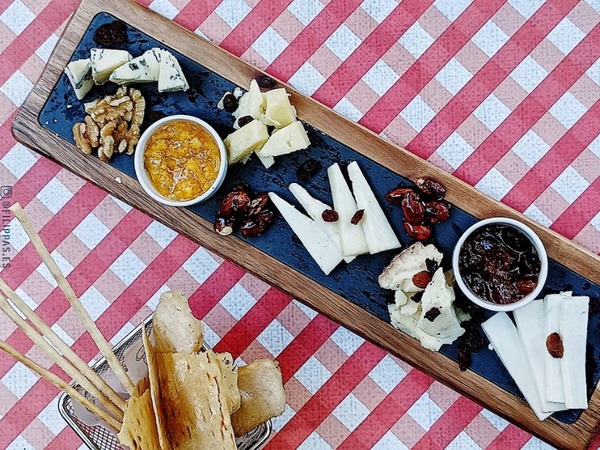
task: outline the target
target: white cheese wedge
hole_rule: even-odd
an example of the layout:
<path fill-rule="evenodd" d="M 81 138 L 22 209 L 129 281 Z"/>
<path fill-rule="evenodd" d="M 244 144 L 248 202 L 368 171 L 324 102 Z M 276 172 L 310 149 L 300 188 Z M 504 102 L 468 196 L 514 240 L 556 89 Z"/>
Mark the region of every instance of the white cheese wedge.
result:
<path fill-rule="evenodd" d="M 251 81 L 249 92 L 247 92 L 239 98 L 238 107 L 233 113 L 233 116 L 237 119 L 247 116 L 257 119 L 265 112 L 265 99 L 255 79 Z"/>
<path fill-rule="evenodd" d="M 158 81 L 159 77 L 161 56 L 161 52 L 159 48 L 154 48 L 124 64 L 113 71 L 109 78 L 110 81 L 122 85 L 137 83 L 146 83 Z"/>
<path fill-rule="evenodd" d="M 259 153 L 263 157 L 271 157 L 283 155 L 307 148 L 310 144 L 309 138 L 301 121 L 295 121 L 281 129 L 274 131 Z"/>
<path fill-rule="evenodd" d="M 466 331 L 461 327 L 456 315 L 453 305 L 455 299 L 455 295 L 452 287 L 448 285 L 442 268 L 439 268 L 434 274 L 431 281 L 424 290 L 421 300 L 421 316 L 419 319 L 417 327 L 417 334 L 422 346 L 431 350 L 438 351 L 442 345 L 452 343 Z M 440 313 L 432 321 L 428 317 L 428 313 L 435 308 Z"/>
<path fill-rule="evenodd" d="M 403 300 L 399 294 L 396 298 L 396 303 L 388 305 L 388 310 L 390 314 L 390 321 L 392 326 L 401 331 L 418 340 L 417 331 L 417 326 L 419 318 L 419 309 L 414 314 L 410 315 L 403 314 L 401 310 L 404 305 Z"/>
<path fill-rule="evenodd" d="M 189 89 L 189 85 L 177 59 L 169 52 L 165 50 L 161 50 L 159 75 L 158 80 L 158 92 L 167 92 L 184 91 Z"/>
<path fill-rule="evenodd" d="M 416 242 L 394 257 L 390 263 L 383 271 L 378 279 L 379 284 L 383 289 L 400 290 L 407 292 L 416 292 L 424 290 L 414 285 L 412 279 L 415 274 L 423 271 L 428 270 L 426 261 L 429 259 L 440 264 L 443 258 L 443 254 L 437 250 L 433 244 L 424 245 L 420 242 Z"/>
<path fill-rule="evenodd" d="M 339 265 L 343 258 L 341 251 L 337 245 L 332 241 L 324 230 L 311 219 L 303 214 L 276 194 L 270 191 L 269 197 L 293 231 L 300 240 L 308 252 L 326 275 L 329 275 L 333 269 Z"/>
<path fill-rule="evenodd" d="M 564 383 L 560 359 L 552 357 L 547 350 L 544 353 L 546 372 L 546 400 L 559 403 L 565 403 L 564 388 Z M 552 332 L 560 333 L 560 322 L 562 303 L 564 297 L 570 297 L 571 293 L 550 294 L 546 296 L 544 300 L 545 314 L 544 345 L 546 345 L 546 339 Z"/>
<path fill-rule="evenodd" d="M 335 210 L 337 211 L 339 218 L 337 222 L 339 236 L 342 249 L 344 256 L 354 256 L 368 253 L 369 250 L 361 223 L 355 225 L 350 222 L 352 218 L 358 209 L 354 197 L 351 192 L 338 164 L 336 163 L 329 167 L 327 171 Z"/>
<path fill-rule="evenodd" d="M 370 254 L 375 254 L 384 251 L 400 248 L 401 244 L 394 232 L 386 216 L 356 161 L 348 165 L 348 174 L 352 184 L 352 188 L 358 209 L 364 209 L 364 215 L 361 223 L 366 239 Z"/>
<path fill-rule="evenodd" d="M 564 383 L 565 401 L 566 407 L 570 409 L 584 409 L 588 407 L 586 376 L 586 344 L 589 308 L 589 297 L 585 296 L 563 298 L 560 318 L 559 333 L 562 339 L 564 354 L 560 360 Z"/>
<path fill-rule="evenodd" d="M 539 420 L 543 420 L 549 417 L 550 413 L 542 412 L 541 405 L 533 375 L 531 366 L 527 357 L 516 328 L 506 313 L 500 311 L 486 321 L 482 323 L 482 328 L 498 356 L 505 367 L 514 380 L 517 386 Z"/>
<path fill-rule="evenodd" d="M 65 67 L 64 71 L 68 78 L 74 90 L 78 100 L 82 100 L 89 91 L 90 91 L 94 84 L 91 72 L 91 62 L 90 57 L 86 59 L 81 59 L 71 62 Z"/>
<path fill-rule="evenodd" d="M 268 132 L 266 126 L 260 121 L 254 120 L 243 127 L 228 135 L 224 141 L 228 154 L 229 164 L 233 164 L 247 157 L 256 150 L 260 149 L 269 138 Z"/>
<path fill-rule="evenodd" d="M 266 102 L 266 108 L 262 120 L 268 125 L 278 128 L 283 128 L 296 120 L 296 113 L 295 108 L 290 104 L 289 95 L 284 88 L 279 88 L 268 91 L 264 93 L 264 98 Z"/>
<path fill-rule="evenodd" d="M 131 55 L 125 50 L 91 48 L 90 55 L 93 81 L 97 84 L 103 84 L 107 81 L 114 70 L 128 62 L 132 59 Z"/>
<path fill-rule="evenodd" d="M 540 401 L 541 410 L 545 412 L 551 412 L 560 411 L 566 409 L 565 404 L 557 402 L 551 402 L 546 399 L 546 363 L 545 354 L 547 354 L 545 328 L 545 309 L 543 300 L 536 300 L 523 307 L 516 309 L 513 313 L 520 339 L 527 357 L 530 362 Z"/>

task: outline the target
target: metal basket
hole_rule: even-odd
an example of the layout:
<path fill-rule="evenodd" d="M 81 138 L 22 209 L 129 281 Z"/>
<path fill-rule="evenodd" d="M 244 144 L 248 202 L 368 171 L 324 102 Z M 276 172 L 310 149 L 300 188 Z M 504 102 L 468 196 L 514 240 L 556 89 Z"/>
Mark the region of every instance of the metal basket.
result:
<path fill-rule="evenodd" d="M 89 426 L 79 420 L 74 413 L 72 398 L 64 392 L 59 398 L 58 405 L 58 409 L 61 415 L 67 423 L 90 449 L 95 450 L 117 450 L 123 448 L 119 443 L 115 434 L 106 428 L 101 426 Z M 270 420 L 245 435 L 235 439 L 239 450 L 258 450 L 266 443 L 272 431 L 272 426 Z M 118 358 L 123 362 L 124 353 L 130 347 L 142 339 L 142 324 L 141 324 L 119 342 L 113 349 Z M 102 358 L 91 367 L 100 375 L 102 375 L 111 370 L 105 358 Z M 145 321 L 147 331 L 152 329 L 152 316 Z M 73 387 L 80 388 L 79 384 L 74 384 Z"/>

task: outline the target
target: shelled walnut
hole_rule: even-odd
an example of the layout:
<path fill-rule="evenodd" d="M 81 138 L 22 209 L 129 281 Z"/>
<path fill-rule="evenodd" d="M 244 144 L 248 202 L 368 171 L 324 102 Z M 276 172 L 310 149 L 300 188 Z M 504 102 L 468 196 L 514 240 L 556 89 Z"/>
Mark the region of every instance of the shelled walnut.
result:
<path fill-rule="evenodd" d="M 125 152 L 129 155 L 133 154 L 140 137 L 140 129 L 144 116 L 146 103 L 142 93 L 134 88 L 128 88 L 123 86 L 118 89 L 114 95 L 109 95 L 85 104 L 86 116 L 83 123 L 76 123 L 73 128 L 73 135 L 77 147 L 87 154 L 91 154 L 93 150 L 96 150 L 100 159 L 107 163 L 115 152 L 120 153 Z"/>

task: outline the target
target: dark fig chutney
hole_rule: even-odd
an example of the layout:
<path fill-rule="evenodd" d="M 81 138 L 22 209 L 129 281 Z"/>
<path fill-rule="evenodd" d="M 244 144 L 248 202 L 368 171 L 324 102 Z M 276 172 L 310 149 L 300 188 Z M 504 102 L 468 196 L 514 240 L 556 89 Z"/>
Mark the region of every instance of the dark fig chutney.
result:
<path fill-rule="evenodd" d="M 465 283 L 473 293 L 488 302 L 498 304 L 509 304 L 518 301 L 530 293 L 536 288 L 541 268 L 541 262 L 537 251 L 530 239 L 521 230 L 509 225 L 495 224 L 482 227 L 475 231 L 465 240 L 459 255 L 459 272 Z"/>

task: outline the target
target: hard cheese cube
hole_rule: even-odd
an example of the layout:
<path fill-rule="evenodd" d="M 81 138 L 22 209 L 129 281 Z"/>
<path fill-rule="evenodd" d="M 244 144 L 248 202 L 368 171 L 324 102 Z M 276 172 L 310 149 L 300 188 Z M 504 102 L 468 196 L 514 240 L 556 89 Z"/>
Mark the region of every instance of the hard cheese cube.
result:
<path fill-rule="evenodd" d="M 311 144 L 301 121 L 295 121 L 283 128 L 274 132 L 264 146 L 260 151 L 260 156 L 266 157 L 283 155 L 306 148 Z"/>
<path fill-rule="evenodd" d="M 258 120 L 254 120 L 234 132 L 227 137 L 224 142 L 228 152 L 229 164 L 233 164 L 248 156 L 254 151 L 260 149 L 269 138 L 266 125 Z"/>

